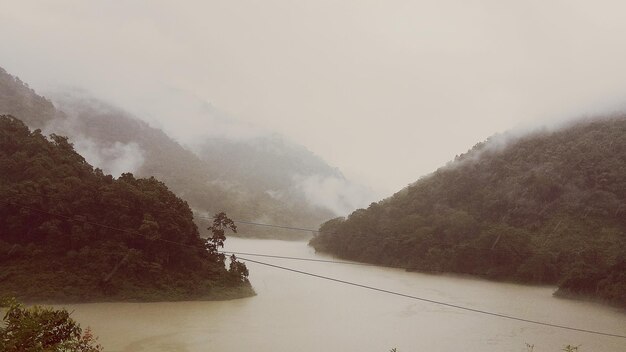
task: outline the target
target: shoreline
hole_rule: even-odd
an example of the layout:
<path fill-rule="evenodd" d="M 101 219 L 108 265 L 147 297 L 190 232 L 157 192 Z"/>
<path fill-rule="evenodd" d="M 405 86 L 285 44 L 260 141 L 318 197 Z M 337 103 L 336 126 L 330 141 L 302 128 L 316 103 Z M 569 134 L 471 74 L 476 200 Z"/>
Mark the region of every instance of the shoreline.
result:
<path fill-rule="evenodd" d="M 82 299 L 66 298 L 68 299 L 58 298 L 35 298 L 21 297 L 18 295 L 4 295 L 8 297 L 14 297 L 20 302 L 26 305 L 54 305 L 77 304 L 106 303 L 151 303 L 174 302 L 191 302 L 214 301 L 226 301 L 247 298 L 256 296 L 257 294 L 253 287 L 249 284 L 240 286 L 217 288 L 204 294 L 176 295 L 170 295 L 166 292 L 155 293 L 153 292 L 142 295 L 132 295 L 132 297 L 126 297 L 122 294 L 111 297 L 97 297 Z"/>
<path fill-rule="evenodd" d="M 511 279 L 503 279 L 491 278 L 486 276 L 464 273 L 450 272 L 452 271 L 424 270 L 386 265 L 347 258 L 313 246 L 309 243 L 308 245 L 312 247 L 316 253 L 327 255 L 337 259 L 353 261 L 359 263 L 369 264 L 376 267 L 385 268 L 401 269 L 407 272 L 438 276 L 448 276 L 476 280 L 483 280 L 491 282 L 515 284 L 536 287 L 549 287 L 554 289 L 552 295 L 554 298 L 595 303 L 609 307 L 616 308 L 622 311 L 626 315 L 626 306 L 603 298 L 591 295 L 576 293 L 559 287 L 557 283 L 545 283 L 529 282 L 521 280 Z"/>

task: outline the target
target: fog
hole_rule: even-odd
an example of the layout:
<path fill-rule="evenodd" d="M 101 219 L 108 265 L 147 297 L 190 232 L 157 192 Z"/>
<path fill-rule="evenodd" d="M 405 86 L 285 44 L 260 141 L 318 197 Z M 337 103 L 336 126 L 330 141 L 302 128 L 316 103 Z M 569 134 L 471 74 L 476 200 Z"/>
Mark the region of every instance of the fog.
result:
<path fill-rule="evenodd" d="M 123 173 L 129 172 L 134 173 L 141 167 L 144 159 L 143 153 L 140 147 L 135 143 L 131 143 L 125 144 L 118 142 L 107 148 L 103 148 L 89 139 L 79 139 L 73 138 L 74 144 L 77 151 L 92 165 L 99 165 L 106 174 L 110 174 L 115 177 L 119 177 Z"/>
<path fill-rule="evenodd" d="M 104 115 L 114 113 L 113 107 L 107 106 L 92 97 L 84 90 L 73 89 L 69 90 L 57 91 L 50 97 L 56 104 L 58 109 L 61 101 L 63 118 L 59 118 L 49 121 L 43 130 L 44 135 L 48 135 L 53 133 L 68 136 L 76 151 L 90 164 L 101 169 L 107 174 L 117 177 L 126 172 L 135 173 L 140 169 L 145 160 L 145 151 L 135 142 L 124 143 L 119 141 L 112 142 L 108 141 L 96 140 L 91 136 L 85 135 L 81 128 L 86 124 L 81 122 L 83 111 L 87 106 L 93 111 Z M 84 106 L 75 105 L 78 101 L 83 102 Z"/>
<path fill-rule="evenodd" d="M 351 182 L 343 178 L 328 176 L 314 175 L 306 177 L 295 177 L 296 185 L 304 194 L 308 202 L 316 206 L 329 209 L 337 215 L 346 216 L 356 209 L 366 207 L 372 200 L 372 190 L 362 185 Z"/>
<path fill-rule="evenodd" d="M 196 138 L 200 130 L 240 137 L 263 130 L 281 133 L 298 142 L 341 169 L 348 178 L 373 187 L 378 197 L 389 195 L 440 166 L 496 132 L 622 109 L 626 92 L 626 46 L 622 45 L 626 27 L 624 2 L 541 1 L 375 1 L 352 0 L 339 2 L 323 1 L 203 1 L 180 3 L 161 1 L 110 2 L 106 1 L 4 2 L 0 5 L 0 64 L 39 91 L 51 91 L 65 85 L 81 87 L 128 110 L 183 141 Z M 219 124 L 221 114 L 240 123 Z M 206 105 L 193 104 L 180 96 L 194 98 Z M 201 118 L 207 110 L 213 119 Z"/>
<path fill-rule="evenodd" d="M 259 137 L 272 135 L 272 131 L 257 123 L 238 119 L 213 106 L 208 100 L 196 95 L 192 92 L 186 91 L 170 86 L 163 86 L 160 90 L 156 90 L 145 97 L 139 97 L 139 101 L 122 102 L 123 106 L 136 116 L 145 120 L 155 127 L 162 129 L 175 139 L 193 148 L 194 144 L 202 143 L 206 137 L 223 137 L 240 141 L 244 141 Z"/>

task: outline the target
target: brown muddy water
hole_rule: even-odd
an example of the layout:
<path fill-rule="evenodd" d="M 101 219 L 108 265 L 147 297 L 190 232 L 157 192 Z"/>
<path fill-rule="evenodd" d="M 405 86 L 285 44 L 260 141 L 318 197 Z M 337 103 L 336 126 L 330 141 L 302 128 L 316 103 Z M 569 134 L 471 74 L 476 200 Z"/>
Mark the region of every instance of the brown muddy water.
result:
<path fill-rule="evenodd" d="M 143 351 L 169 351 L 192 352 L 200 351 L 311 352 L 335 351 L 386 352 L 395 347 L 399 351 L 466 351 L 476 352 L 527 351 L 526 343 L 535 345 L 535 352 L 559 351 L 567 344 L 580 345 L 580 352 L 626 352 L 626 339 L 595 335 L 497 318 L 359 288 L 248 262 L 251 281 L 258 295 L 244 299 L 216 302 L 137 303 L 105 303 L 66 305 L 80 325 L 91 327 L 106 351 L 138 352 Z M 536 287 L 486 281 L 472 278 L 414 273 L 388 268 L 250 257 L 252 259 L 411 295 L 467 307 L 580 328 L 626 335 L 626 311 L 594 303 L 552 298 L 553 287 Z M 228 238 L 226 250 L 320 259 L 332 259 L 317 254 L 303 242 Z"/>

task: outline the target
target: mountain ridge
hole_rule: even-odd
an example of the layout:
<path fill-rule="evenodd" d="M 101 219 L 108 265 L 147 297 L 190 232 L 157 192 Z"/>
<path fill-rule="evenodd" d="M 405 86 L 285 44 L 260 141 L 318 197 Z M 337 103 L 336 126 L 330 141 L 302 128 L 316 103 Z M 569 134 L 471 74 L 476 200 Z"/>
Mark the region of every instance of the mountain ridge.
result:
<path fill-rule="evenodd" d="M 0 113 L 11 114 L 21 119 L 33 128 L 39 128 L 49 133 L 68 135 L 78 150 L 91 161 L 107 171 L 119 174 L 130 170 L 140 176 L 154 176 L 166 183 L 171 189 L 190 203 L 195 210 L 201 213 L 225 211 L 235 218 L 244 220 L 310 227 L 316 227 L 326 219 L 333 217 L 333 210 L 323 203 L 311 201 L 297 177 L 300 170 L 305 176 L 318 175 L 345 180 L 340 173 L 302 146 L 265 137 L 256 139 L 276 148 L 285 155 L 271 151 L 257 150 L 256 146 L 238 141 L 229 141 L 224 138 L 204 139 L 204 145 L 193 150 L 169 137 L 166 133 L 136 118 L 122 109 L 84 95 L 57 97 L 55 103 L 39 95 L 25 83 L 0 68 Z M 256 237 L 277 237 L 285 239 L 303 239 L 310 235 L 282 230 L 271 230 L 245 225 L 241 229 L 241 235 Z M 262 158 L 266 162 L 250 166 L 232 156 L 252 161 Z M 299 159 L 300 163 L 287 162 L 280 164 L 284 160 L 291 161 Z M 198 220 L 202 228 L 206 227 L 204 221 Z M 299 169 L 304 164 L 312 167 Z"/>
<path fill-rule="evenodd" d="M 73 148 L 66 137 L 56 135 L 44 136 L 39 129 L 31 131 L 20 119 L 5 115 L 0 115 L 0 223 L 0 260 L 0 296 L 12 296 L 31 301 L 77 302 L 92 301 L 122 301 L 126 300 L 157 301 L 199 299 L 224 299 L 248 296 L 254 294 L 247 277 L 247 272 L 235 260 L 228 271 L 225 267 L 225 256 L 217 252 L 212 240 L 202 240 L 188 204 L 173 194 L 163 183 L 152 177 L 143 179 L 126 172 L 116 179 L 89 165 Z"/>
<path fill-rule="evenodd" d="M 559 285 L 558 295 L 575 294 L 597 297 L 621 305 L 626 305 L 626 274 L 618 274 L 626 257 L 626 115 L 617 115 L 605 118 L 581 120 L 568 124 L 557 130 L 545 130 L 518 137 L 504 144 L 486 142 L 480 143 L 445 166 L 426 176 L 388 198 L 352 213 L 347 219 L 338 218 L 322 224 L 319 235 L 309 242 L 317 250 L 330 253 L 344 258 L 406 268 L 411 270 L 448 272 L 478 275 L 493 279 Z"/>

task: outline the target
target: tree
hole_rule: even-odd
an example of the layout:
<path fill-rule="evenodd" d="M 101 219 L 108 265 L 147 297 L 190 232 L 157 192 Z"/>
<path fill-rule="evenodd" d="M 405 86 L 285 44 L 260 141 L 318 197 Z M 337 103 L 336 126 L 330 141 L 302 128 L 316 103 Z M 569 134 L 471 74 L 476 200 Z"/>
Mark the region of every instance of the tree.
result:
<path fill-rule="evenodd" d="M 226 240 L 225 231 L 229 229 L 235 233 L 237 232 L 237 228 L 233 220 L 227 217 L 227 216 L 223 211 L 214 216 L 212 226 L 208 227 L 208 230 L 212 232 L 212 236 L 206 239 L 205 246 L 211 257 L 223 264 L 225 259 L 225 255 L 219 252 L 219 248 L 224 248 L 224 241 Z M 230 257 L 229 276 L 233 283 L 248 283 L 248 278 L 249 272 L 245 264 L 238 261 L 234 254 Z"/>
<path fill-rule="evenodd" d="M 3 319 L 3 325 L 0 329 L 0 350 L 7 352 L 66 352 L 98 352 L 103 350 L 101 346 L 96 343 L 96 339 L 88 328 L 83 332 L 80 325 L 70 318 L 70 314 L 65 309 L 59 310 L 39 306 L 25 307 L 13 299 L 5 299 L 0 302 L 0 306 L 7 309 Z"/>
<path fill-rule="evenodd" d="M 626 307 L 626 276 L 619 263 L 626 255 L 626 166 L 623 156 L 626 145 L 626 114 L 579 121 L 556 131 L 537 131 L 524 136 L 512 136 L 504 144 L 501 136 L 480 144 L 451 163 L 420 179 L 393 195 L 365 209 L 356 210 L 344 220 L 331 220 L 322 225 L 319 234 L 309 242 L 317 250 L 353 260 L 417 270 L 436 270 L 485 276 L 492 279 L 554 284 L 560 286 L 558 293 L 595 297 Z"/>
<path fill-rule="evenodd" d="M 205 246 L 210 255 L 218 261 L 223 263 L 225 258 L 224 255 L 218 252 L 219 248 L 224 248 L 224 242 L 226 239 L 225 235 L 225 231 L 228 229 L 232 230 L 235 234 L 237 232 L 237 228 L 233 220 L 227 217 L 227 216 L 224 212 L 220 212 L 214 216 L 212 226 L 208 227 L 208 230 L 211 231 L 212 235 L 211 237 L 207 238 Z"/>
<path fill-rule="evenodd" d="M 234 254 L 230 258 L 230 262 L 229 273 L 234 281 L 237 283 L 243 282 L 247 282 L 249 280 L 247 279 L 249 272 L 245 263 L 239 262 Z"/>
<path fill-rule="evenodd" d="M 138 178 L 127 172 L 116 179 L 89 165 L 73 149 L 67 138 L 55 135 L 49 140 L 37 131 L 31 133 L 26 125 L 16 118 L 0 115 L 0 222 L 0 296 L 14 296 L 18 299 L 34 301 L 72 302 L 108 300 L 168 300 L 220 298 L 227 293 L 237 295 L 223 257 L 218 251 L 223 245 L 226 231 L 236 229 L 233 222 L 223 214 L 218 214 L 212 227 L 214 234 L 205 249 L 205 240 L 201 238 L 189 204 L 178 197 L 162 182 L 154 178 Z M 241 295 L 251 294 L 250 283 L 241 282 Z M 101 277 L 94 277 L 93 273 L 103 273 Z M 227 291 L 219 289 L 231 285 Z"/>

